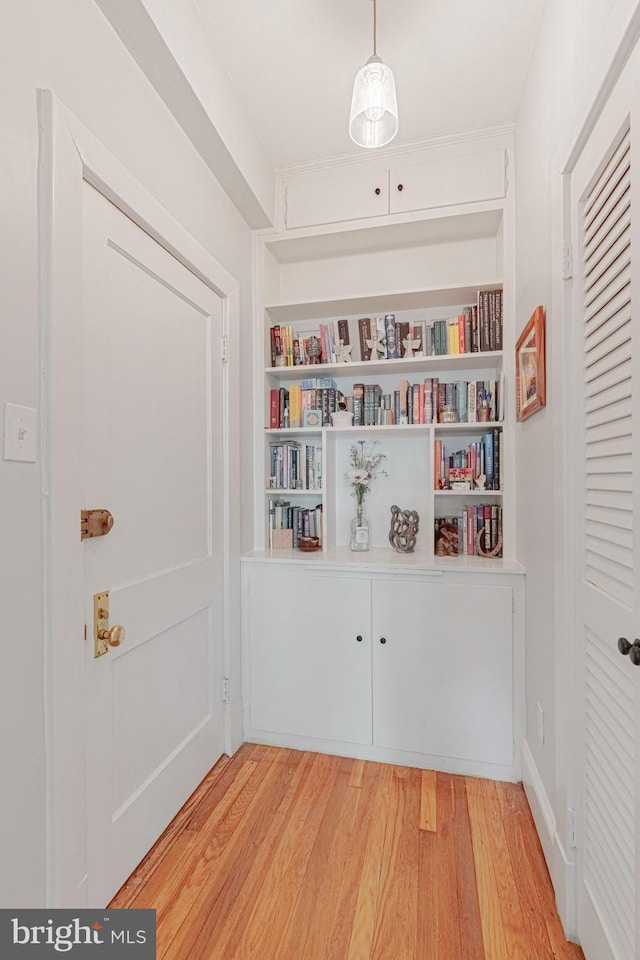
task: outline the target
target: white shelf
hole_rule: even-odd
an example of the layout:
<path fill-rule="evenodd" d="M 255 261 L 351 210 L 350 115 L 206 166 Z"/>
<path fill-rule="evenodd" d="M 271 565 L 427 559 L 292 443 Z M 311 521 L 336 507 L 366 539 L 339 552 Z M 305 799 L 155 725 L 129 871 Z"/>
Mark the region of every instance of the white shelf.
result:
<path fill-rule="evenodd" d="M 279 436 L 290 437 L 312 437 L 321 438 L 322 434 L 322 428 L 288 427 L 290 428 L 265 428 L 265 435 L 279 437 Z"/>
<path fill-rule="evenodd" d="M 363 553 L 354 553 L 345 546 L 307 553 L 296 549 L 251 551 L 242 556 L 244 562 L 293 563 L 338 571 L 360 569 L 369 572 L 400 572 L 404 570 L 408 573 L 441 575 L 447 572 L 456 572 L 524 574 L 525 568 L 518 561 L 473 556 L 439 557 L 424 551 L 417 551 L 411 554 L 398 554 L 391 548 L 378 547 Z"/>
<path fill-rule="evenodd" d="M 265 367 L 265 374 L 279 381 L 293 381 L 301 379 L 340 376 L 366 375 L 371 376 L 393 373 L 401 373 L 408 377 L 416 373 L 425 373 L 443 368 L 464 368 L 464 370 L 485 369 L 489 367 L 498 367 L 502 364 L 503 351 L 486 351 L 477 353 L 437 355 L 426 357 L 403 358 L 396 360 L 362 361 L 346 363 L 303 365 L 284 367 Z"/>
<path fill-rule="evenodd" d="M 420 309 L 457 307 L 476 303 L 478 290 L 501 289 L 502 282 L 489 282 L 481 279 L 476 283 L 453 284 L 446 287 L 439 287 L 364 294 L 344 297 L 266 304 L 265 309 L 269 323 L 289 324 L 303 321 L 353 317 L 361 315 L 391 313 Z"/>
<path fill-rule="evenodd" d="M 459 497 L 480 499 L 485 498 L 488 496 L 502 496 L 503 492 L 502 490 L 464 490 L 460 491 L 454 490 L 435 490 L 433 494 L 437 497 Z"/>
<path fill-rule="evenodd" d="M 500 428 L 504 428 L 504 421 L 479 421 L 477 422 L 441 423 L 434 423 L 433 425 L 437 434 L 453 432 L 451 433 L 457 433 L 461 432 L 466 433 L 472 431 L 486 432 L 489 429 Z"/>
<path fill-rule="evenodd" d="M 295 496 L 322 496 L 322 489 L 301 489 L 295 488 L 291 489 L 275 488 L 265 488 L 265 495 L 276 496 Z"/>

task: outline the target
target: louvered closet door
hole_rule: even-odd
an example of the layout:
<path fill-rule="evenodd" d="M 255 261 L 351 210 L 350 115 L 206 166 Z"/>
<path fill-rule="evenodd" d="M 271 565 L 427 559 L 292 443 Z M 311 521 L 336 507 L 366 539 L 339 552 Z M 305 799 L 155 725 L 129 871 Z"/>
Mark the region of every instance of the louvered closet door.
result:
<path fill-rule="evenodd" d="M 581 355 L 578 386 L 581 396 L 581 437 L 577 452 L 583 499 L 577 555 L 581 709 L 580 722 L 582 744 L 579 933 L 587 960 L 636 960 L 640 955 L 638 908 L 638 799 L 640 669 L 618 651 L 618 638 L 640 639 L 639 471 L 640 335 L 638 283 L 640 203 L 635 185 L 640 162 L 636 128 L 640 131 L 640 117 L 631 111 L 633 65 L 628 67 L 585 149 L 572 180 L 574 238 L 579 252 L 580 274 L 576 290 L 576 339 Z"/>

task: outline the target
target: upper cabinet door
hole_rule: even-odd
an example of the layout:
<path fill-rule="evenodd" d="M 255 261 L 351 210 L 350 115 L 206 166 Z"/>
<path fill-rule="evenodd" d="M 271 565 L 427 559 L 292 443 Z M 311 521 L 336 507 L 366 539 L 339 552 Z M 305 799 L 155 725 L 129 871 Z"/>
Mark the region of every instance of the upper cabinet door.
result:
<path fill-rule="evenodd" d="M 289 184 L 286 189 L 286 229 L 293 229 L 342 221 L 355 220 L 388 214 L 389 174 L 388 169 L 376 172 L 362 172 L 325 179 Z"/>
<path fill-rule="evenodd" d="M 505 149 L 498 149 L 462 156 L 445 158 L 416 164 L 399 166 L 391 169 L 390 180 L 390 198 L 389 207 L 392 214 L 424 209 L 503 198 L 506 194 Z"/>

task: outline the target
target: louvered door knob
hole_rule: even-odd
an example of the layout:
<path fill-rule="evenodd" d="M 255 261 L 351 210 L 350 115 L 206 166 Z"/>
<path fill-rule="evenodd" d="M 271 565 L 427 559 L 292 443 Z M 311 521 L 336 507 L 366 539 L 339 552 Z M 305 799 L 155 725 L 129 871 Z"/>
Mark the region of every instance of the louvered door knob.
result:
<path fill-rule="evenodd" d="M 636 639 L 632 644 L 626 637 L 620 637 L 618 640 L 618 651 L 624 656 L 628 655 L 633 665 L 640 666 L 640 640 Z"/>
<path fill-rule="evenodd" d="M 380 643 L 382 644 L 386 644 L 386 642 L 387 642 L 385 637 L 381 637 L 380 639 Z"/>
<path fill-rule="evenodd" d="M 375 189 L 375 193 L 378 197 L 379 196 L 381 192 L 381 188 L 377 187 Z"/>
<path fill-rule="evenodd" d="M 363 639 L 362 635 L 357 635 L 356 638 L 357 642 L 362 642 Z"/>
<path fill-rule="evenodd" d="M 625 636 L 618 639 L 618 651 L 624 656 L 628 655 L 632 645 Z"/>

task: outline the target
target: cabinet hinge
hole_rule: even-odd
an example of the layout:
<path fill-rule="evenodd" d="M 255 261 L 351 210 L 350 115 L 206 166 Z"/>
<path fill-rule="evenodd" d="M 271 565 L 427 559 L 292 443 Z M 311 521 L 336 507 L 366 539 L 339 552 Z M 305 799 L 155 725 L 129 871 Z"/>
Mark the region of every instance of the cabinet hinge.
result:
<path fill-rule="evenodd" d="M 565 243 L 562 248 L 561 261 L 561 275 L 563 280 L 567 280 L 573 278 L 573 256 L 572 245 L 569 243 Z"/>
<path fill-rule="evenodd" d="M 574 809 L 568 807 L 567 812 L 567 842 L 569 847 L 573 848 L 577 848 L 577 836 L 576 813 Z"/>
<path fill-rule="evenodd" d="M 222 699 L 224 703 L 228 703 L 230 699 L 230 679 L 229 675 L 224 675 L 223 680 Z"/>
<path fill-rule="evenodd" d="M 229 340 L 228 335 L 223 335 L 221 338 L 221 360 L 224 362 L 228 362 L 229 358 Z"/>

